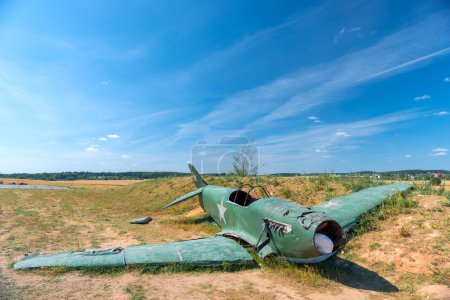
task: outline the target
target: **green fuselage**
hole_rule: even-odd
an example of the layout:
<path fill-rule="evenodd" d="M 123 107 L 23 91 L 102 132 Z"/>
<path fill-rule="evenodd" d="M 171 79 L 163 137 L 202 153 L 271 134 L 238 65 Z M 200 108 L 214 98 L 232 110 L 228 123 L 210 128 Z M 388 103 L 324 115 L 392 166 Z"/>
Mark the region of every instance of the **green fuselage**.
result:
<path fill-rule="evenodd" d="M 233 237 L 244 241 L 253 246 L 263 245 L 264 247 L 257 249 L 260 256 L 264 257 L 270 254 L 274 254 L 299 262 L 317 262 L 328 258 L 331 254 L 323 255 L 319 252 L 314 244 L 314 236 L 318 229 L 326 227 L 328 231 L 327 235 L 336 242 L 334 252 L 338 249 L 342 233 L 340 226 L 323 212 L 313 211 L 309 208 L 274 197 L 262 198 L 246 206 L 234 203 L 232 194 L 236 192 L 236 189 L 209 185 L 204 187 L 202 192 L 199 196 L 201 205 L 204 209 L 222 229 L 221 235 Z"/>

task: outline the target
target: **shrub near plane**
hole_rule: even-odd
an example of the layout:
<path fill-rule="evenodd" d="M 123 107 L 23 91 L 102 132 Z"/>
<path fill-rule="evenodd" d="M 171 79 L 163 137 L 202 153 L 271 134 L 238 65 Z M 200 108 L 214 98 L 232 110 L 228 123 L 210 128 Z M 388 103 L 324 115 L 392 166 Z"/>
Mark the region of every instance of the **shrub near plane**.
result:
<path fill-rule="evenodd" d="M 163 208 L 167 208 L 197 196 L 203 209 L 223 230 L 214 237 L 162 244 L 111 248 L 104 250 L 87 250 L 83 252 L 72 252 L 44 255 L 35 254 L 26 256 L 14 265 L 14 269 L 24 269 L 55 266 L 83 267 L 88 266 L 109 267 L 136 264 L 161 265 L 179 263 L 198 265 L 245 264 L 253 261 L 248 251 L 236 241 L 242 241 L 252 246 L 261 258 L 272 255 L 297 263 L 315 263 L 323 261 L 333 255 L 344 242 L 343 233 L 356 224 L 359 216 L 386 201 L 388 197 L 398 192 L 404 192 L 410 189 L 412 185 L 400 183 L 385 185 L 370 188 L 325 202 L 319 205 L 309 208 L 272 196 L 263 187 L 247 185 L 238 189 L 211 185 L 207 184 L 192 165 L 188 165 L 197 189 L 175 200 Z"/>

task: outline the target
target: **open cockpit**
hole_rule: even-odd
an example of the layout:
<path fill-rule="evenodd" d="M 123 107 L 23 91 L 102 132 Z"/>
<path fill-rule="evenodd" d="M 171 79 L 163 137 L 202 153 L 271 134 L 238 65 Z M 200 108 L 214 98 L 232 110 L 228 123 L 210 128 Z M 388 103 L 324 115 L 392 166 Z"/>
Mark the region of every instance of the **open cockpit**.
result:
<path fill-rule="evenodd" d="M 267 189 L 261 186 L 253 186 L 249 184 L 243 184 L 235 191 L 231 193 L 229 197 L 229 201 L 238 205 L 245 207 L 262 198 L 267 198 L 271 196 Z"/>

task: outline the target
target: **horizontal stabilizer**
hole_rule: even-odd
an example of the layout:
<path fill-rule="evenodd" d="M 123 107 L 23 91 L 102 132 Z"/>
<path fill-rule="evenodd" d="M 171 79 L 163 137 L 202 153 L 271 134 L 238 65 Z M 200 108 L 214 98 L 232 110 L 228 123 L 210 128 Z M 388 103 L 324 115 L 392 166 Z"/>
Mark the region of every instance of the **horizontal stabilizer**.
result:
<path fill-rule="evenodd" d="M 200 194 L 203 190 L 203 186 L 195 191 L 189 193 L 185 195 L 180 197 L 163 207 L 165 209 L 169 207 L 182 202 Z"/>
<path fill-rule="evenodd" d="M 82 252 L 68 252 L 57 254 L 40 255 L 36 254 L 26 256 L 14 265 L 14 269 L 18 270 L 22 270 L 34 268 L 63 266 L 76 268 L 87 267 L 117 267 L 129 265 L 137 265 L 141 264 L 157 266 L 175 264 L 189 264 L 201 266 L 220 266 L 226 263 L 234 265 L 249 265 L 253 263 L 253 259 L 246 249 L 241 246 L 234 240 L 219 236 L 206 238 L 162 244 L 158 244 L 126 247 L 125 248 L 119 247 L 106 250 L 89 250 Z"/>

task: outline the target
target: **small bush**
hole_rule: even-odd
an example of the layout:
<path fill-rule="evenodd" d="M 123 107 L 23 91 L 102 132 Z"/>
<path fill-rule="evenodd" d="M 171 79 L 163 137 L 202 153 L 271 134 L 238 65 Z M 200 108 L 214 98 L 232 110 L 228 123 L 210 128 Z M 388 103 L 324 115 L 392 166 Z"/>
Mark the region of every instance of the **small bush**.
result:
<path fill-rule="evenodd" d="M 409 227 L 405 225 L 403 225 L 400 229 L 400 235 L 403 237 L 409 237 L 411 236 L 411 232 Z"/>
<path fill-rule="evenodd" d="M 436 177 L 435 177 L 430 180 L 430 184 L 434 186 L 439 186 L 441 183 L 441 179 Z"/>

